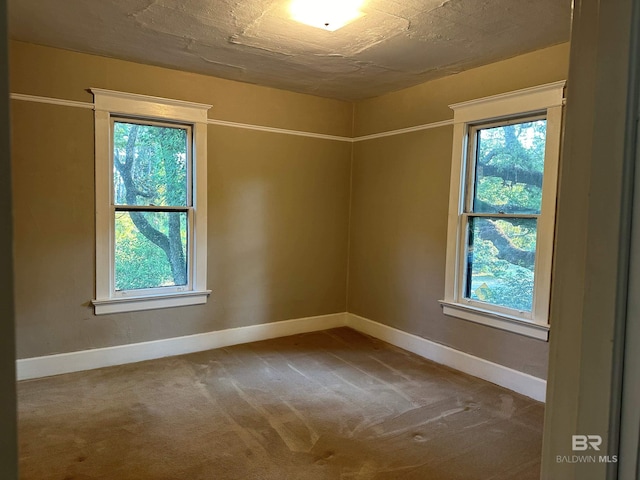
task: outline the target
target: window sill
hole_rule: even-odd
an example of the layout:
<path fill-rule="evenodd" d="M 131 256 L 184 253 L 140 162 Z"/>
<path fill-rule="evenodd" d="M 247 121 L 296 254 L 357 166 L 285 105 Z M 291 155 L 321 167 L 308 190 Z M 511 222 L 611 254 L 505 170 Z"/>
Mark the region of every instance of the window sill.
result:
<path fill-rule="evenodd" d="M 202 291 L 192 291 L 161 295 L 96 299 L 92 300 L 95 310 L 96 315 L 128 312 L 175 307 L 202 304 L 207 303 L 207 298 L 211 292 L 209 289 Z"/>
<path fill-rule="evenodd" d="M 549 325 L 537 324 L 529 320 L 485 310 L 483 309 L 441 300 L 440 303 L 442 305 L 444 314 L 450 316 L 492 327 L 545 341 L 548 341 L 549 331 Z"/>

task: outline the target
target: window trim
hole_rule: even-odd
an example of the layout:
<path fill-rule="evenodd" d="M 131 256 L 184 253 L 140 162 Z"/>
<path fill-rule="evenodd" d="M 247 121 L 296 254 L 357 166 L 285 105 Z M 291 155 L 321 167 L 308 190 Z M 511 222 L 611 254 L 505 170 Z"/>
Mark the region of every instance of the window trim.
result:
<path fill-rule="evenodd" d="M 96 298 L 92 301 L 96 315 L 173 307 L 206 303 L 210 290 L 206 289 L 207 271 L 207 113 L 212 105 L 114 91 L 96 88 L 90 88 L 94 96 L 95 162 L 96 265 Z M 189 259 L 189 289 L 159 293 L 138 294 L 137 290 L 114 292 L 114 255 L 113 188 L 113 161 L 111 157 L 112 131 L 112 120 L 125 117 L 133 120 L 190 125 L 192 134 L 192 206 L 193 210 L 192 243 L 192 253 Z"/>
<path fill-rule="evenodd" d="M 548 321 L 555 222 L 556 196 L 565 80 L 544 85 L 451 105 L 454 112 L 452 161 L 448 219 L 444 300 L 439 301 L 443 307 L 443 314 L 543 340 L 548 340 L 549 325 Z M 536 253 L 534 295 L 532 313 L 520 314 L 516 311 L 465 299 L 462 293 L 465 243 L 464 213 L 465 191 L 469 158 L 469 132 L 474 126 L 537 115 L 546 115 L 547 125 L 545 152 L 545 167 L 542 190 L 542 202 L 538 225 Z"/>

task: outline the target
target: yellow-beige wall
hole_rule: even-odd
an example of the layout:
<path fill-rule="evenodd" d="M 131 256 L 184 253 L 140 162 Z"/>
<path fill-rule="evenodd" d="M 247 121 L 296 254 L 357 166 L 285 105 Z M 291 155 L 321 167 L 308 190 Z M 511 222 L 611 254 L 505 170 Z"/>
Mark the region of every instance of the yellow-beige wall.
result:
<path fill-rule="evenodd" d="M 89 302 L 94 294 L 93 116 L 92 110 L 14 100 L 12 104 L 14 209 L 15 213 L 17 338 L 19 358 L 131 343 L 295 318 L 348 311 L 542 378 L 546 376 L 548 343 L 443 316 L 438 301 L 444 293 L 444 266 L 452 128 L 447 126 L 353 143 L 209 125 L 209 287 L 214 291 L 207 305 L 95 317 Z M 452 119 L 449 104 L 567 78 L 568 44 L 556 46 L 353 104 L 204 76 L 22 43 L 12 42 L 11 92 L 91 102 L 90 86 L 213 104 L 208 117 L 213 119 L 348 137 L 366 135 Z"/>
<path fill-rule="evenodd" d="M 213 292 L 206 305 L 95 317 L 89 301 L 94 297 L 95 273 L 93 112 L 89 109 L 13 100 L 12 105 L 13 170 L 15 233 L 15 287 L 18 359 L 36 356 L 153 340 L 255 324 L 345 311 L 348 219 L 351 143 L 208 125 L 208 286 Z M 209 118 L 344 136 L 351 136 L 352 104 L 133 63 L 14 42 L 11 51 L 11 92 L 16 93 L 91 102 L 90 86 L 213 104 Z"/>
<path fill-rule="evenodd" d="M 443 315 L 438 301 L 444 294 L 445 256 L 452 139 L 452 125 L 358 142 L 354 148 L 349 268 L 348 311 L 503 365 L 543 378 L 547 372 L 548 343 Z M 358 136 L 417 126 L 453 119 L 450 104 L 566 79 L 568 64 L 568 44 L 563 44 L 471 70 L 355 104 L 355 129 Z"/>

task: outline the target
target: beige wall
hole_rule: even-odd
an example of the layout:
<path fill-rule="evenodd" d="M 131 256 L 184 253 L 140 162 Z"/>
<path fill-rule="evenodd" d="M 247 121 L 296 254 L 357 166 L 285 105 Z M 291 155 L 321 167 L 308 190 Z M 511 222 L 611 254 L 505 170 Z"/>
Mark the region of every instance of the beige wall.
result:
<path fill-rule="evenodd" d="M 88 301 L 94 296 L 93 127 L 91 110 L 13 100 L 14 176 L 18 354 L 26 357 L 151 340 L 300 317 L 349 311 L 540 377 L 546 376 L 548 344 L 442 315 L 438 301 L 444 293 L 444 262 L 452 129 L 445 127 L 354 143 L 341 142 L 209 125 L 209 286 L 214 293 L 206 306 L 95 317 Z M 344 136 L 362 135 L 453 118 L 448 104 L 567 78 L 568 45 L 560 45 L 358 103 L 341 102 L 193 74 L 15 42 L 12 46 L 11 92 L 91 102 L 87 87 L 99 87 L 214 104 L 209 118 Z"/>
<path fill-rule="evenodd" d="M 213 77 L 62 50 L 14 41 L 11 44 L 10 83 L 11 92 L 89 102 L 94 100 L 87 88 L 95 87 L 148 95 L 212 104 L 213 108 L 209 112 L 209 118 L 221 120 L 345 136 L 350 136 L 352 131 L 352 107 L 350 103 L 226 80 Z"/>
<path fill-rule="evenodd" d="M 448 105 L 469 100 L 566 79 L 568 66 L 569 45 L 565 43 L 545 49 L 487 65 L 378 97 L 359 102 L 355 106 L 355 136 L 360 136 L 440 121 L 453 118 L 452 112 Z"/>
<path fill-rule="evenodd" d="M 346 309 L 346 266 L 351 147 L 349 143 L 210 125 L 208 140 L 209 203 L 208 287 L 213 291 L 207 305 L 94 317 L 90 301 L 94 296 L 94 192 L 93 115 L 92 110 L 15 100 L 12 105 L 17 337 L 19 358 L 131 343 L 288 319 L 340 312 Z M 85 88 L 98 87 L 210 103 L 212 118 L 342 135 L 351 135 L 351 104 L 158 68 L 15 42 L 12 49 L 11 91 L 18 93 L 92 102 Z"/>
<path fill-rule="evenodd" d="M 358 142 L 354 150 L 350 247 L 348 307 L 351 312 L 544 379 L 547 371 L 548 343 L 443 315 L 438 302 L 444 295 L 446 236 L 452 138 L 452 126 L 445 126 L 428 130 Z M 566 79 L 568 62 L 568 45 L 564 44 L 489 65 L 355 104 L 356 136 L 446 120 L 453 118 L 449 104 L 555 81 Z"/>

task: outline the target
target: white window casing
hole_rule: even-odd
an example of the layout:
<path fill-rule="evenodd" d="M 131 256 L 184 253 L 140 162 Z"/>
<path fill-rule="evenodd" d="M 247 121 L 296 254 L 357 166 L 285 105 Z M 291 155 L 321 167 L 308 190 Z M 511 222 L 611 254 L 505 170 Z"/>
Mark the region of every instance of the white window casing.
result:
<path fill-rule="evenodd" d="M 563 96 L 565 82 L 561 81 L 486 98 L 450 105 L 454 112 L 454 127 L 447 238 L 445 286 L 445 295 L 441 302 L 444 314 L 543 340 L 548 340 L 549 325 L 548 320 L 555 220 L 558 165 L 560 149 Z M 466 250 L 465 237 L 466 223 L 464 219 L 465 184 L 467 180 L 467 170 L 472 159 L 468 159 L 470 126 L 537 114 L 545 115 L 547 121 L 541 209 L 537 224 L 537 231 L 533 301 L 532 312 L 522 312 L 465 298 L 463 292 L 463 272 Z"/>
<path fill-rule="evenodd" d="M 95 160 L 96 258 L 96 298 L 92 301 L 96 315 L 200 304 L 206 303 L 210 291 L 206 288 L 207 275 L 207 112 L 211 105 L 91 88 L 94 97 L 95 123 Z M 189 126 L 191 134 L 191 174 L 192 204 L 188 215 L 190 232 L 187 264 L 188 280 L 186 286 L 172 289 L 157 289 L 116 291 L 114 284 L 114 252 L 115 234 L 113 192 L 112 120 L 120 116 L 144 121 L 178 123 Z"/>

